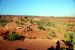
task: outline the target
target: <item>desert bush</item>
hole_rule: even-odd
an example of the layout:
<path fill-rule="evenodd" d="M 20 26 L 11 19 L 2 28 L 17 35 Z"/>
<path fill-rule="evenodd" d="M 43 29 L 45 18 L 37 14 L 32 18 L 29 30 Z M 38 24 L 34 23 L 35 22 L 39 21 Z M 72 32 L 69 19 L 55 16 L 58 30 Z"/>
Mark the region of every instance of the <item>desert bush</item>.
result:
<path fill-rule="evenodd" d="M 55 26 L 55 23 L 53 22 L 49 22 L 45 25 L 50 26 Z"/>
<path fill-rule="evenodd" d="M 0 24 L 1 26 L 5 26 L 6 25 L 8 21 L 4 19 L 0 19 Z"/>
<path fill-rule="evenodd" d="M 66 24 L 68 28 L 73 28 L 75 25 L 75 24 Z"/>
<path fill-rule="evenodd" d="M 19 21 L 15 21 L 17 22 L 15 23 L 19 25 Z"/>
<path fill-rule="evenodd" d="M 43 25 L 39 25 L 38 28 L 41 30 L 46 30 L 44 26 Z"/>
<path fill-rule="evenodd" d="M 51 34 L 50 30 L 48 33 L 49 37 Z"/>
<path fill-rule="evenodd" d="M 74 31 L 73 38 L 73 42 L 75 46 L 75 33 Z"/>
<path fill-rule="evenodd" d="M 70 42 L 72 45 L 74 43 L 73 38 L 73 33 L 75 32 L 69 31 L 64 34 L 65 40 L 66 41 Z"/>
<path fill-rule="evenodd" d="M 24 25 L 24 23 L 17 21 L 16 20 L 16 24 L 19 25 Z"/>
<path fill-rule="evenodd" d="M 75 26 L 75 24 L 67 24 L 67 26 L 71 26 L 69 27 Z"/>
<path fill-rule="evenodd" d="M 32 24 L 35 24 L 33 20 L 30 20 L 31 25 Z"/>
<path fill-rule="evenodd" d="M 52 37 L 56 37 L 56 33 L 54 31 L 51 32 L 52 34 L 51 33 Z"/>
<path fill-rule="evenodd" d="M 12 32 L 12 33 L 8 35 L 8 40 L 20 40 L 20 34 L 19 36 L 16 32 Z"/>
<path fill-rule="evenodd" d="M 35 22 L 39 25 L 45 25 L 45 22 L 41 21 L 37 21 Z"/>
<path fill-rule="evenodd" d="M 51 22 L 49 22 L 48 21 L 47 26 L 51 26 Z"/>

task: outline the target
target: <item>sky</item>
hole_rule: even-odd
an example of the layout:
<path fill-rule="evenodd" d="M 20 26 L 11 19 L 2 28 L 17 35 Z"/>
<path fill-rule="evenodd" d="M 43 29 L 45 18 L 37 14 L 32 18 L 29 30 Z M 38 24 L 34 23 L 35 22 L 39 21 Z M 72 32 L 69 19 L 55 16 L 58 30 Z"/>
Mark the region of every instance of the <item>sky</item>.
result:
<path fill-rule="evenodd" d="M 75 12 L 74 14 L 75 10 L 75 0 L 0 0 L 0 15 L 30 15 L 43 16 L 75 16 Z"/>

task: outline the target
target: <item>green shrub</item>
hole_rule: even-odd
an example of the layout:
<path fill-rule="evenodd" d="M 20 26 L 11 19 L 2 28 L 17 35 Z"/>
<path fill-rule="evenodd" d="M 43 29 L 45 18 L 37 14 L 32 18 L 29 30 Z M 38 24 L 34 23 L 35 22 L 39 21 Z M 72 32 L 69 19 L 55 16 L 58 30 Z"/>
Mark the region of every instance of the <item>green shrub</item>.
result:
<path fill-rule="evenodd" d="M 73 40 L 73 33 L 75 32 L 69 31 L 64 34 L 65 40 L 66 41 L 67 41 L 73 44 L 74 43 Z"/>
<path fill-rule="evenodd" d="M 56 37 L 56 33 L 54 31 L 51 32 L 52 34 L 51 33 L 52 37 Z"/>
<path fill-rule="evenodd" d="M 35 22 L 39 25 L 45 25 L 45 22 L 41 21 L 37 21 Z"/>
<path fill-rule="evenodd" d="M 24 25 L 24 23 L 22 22 L 16 21 L 16 24 L 19 25 Z"/>
<path fill-rule="evenodd" d="M 51 22 L 49 22 L 48 21 L 47 26 L 51 26 Z"/>
<path fill-rule="evenodd" d="M 0 19 L 0 24 L 1 26 L 5 26 L 6 25 L 8 21 L 4 19 Z"/>
<path fill-rule="evenodd" d="M 48 33 L 49 37 L 51 34 L 50 30 Z"/>
<path fill-rule="evenodd" d="M 19 35 L 15 32 L 11 32 L 13 33 L 8 35 L 8 40 L 20 40 L 20 35 Z"/>
<path fill-rule="evenodd" d="M 29 21 L 31 22 L 29 23 L 34 24 L 34 21 L 32 20 Z"/>
<path fill-rule="evenodd" d="M 55 23 L 53 22 L 49 22 L 45 25 L 50 26 L 55 26 Z"/>
<path fill-rule="evenodd" d="M 75 38 L 73 38 L 73 42 L 75 46 Z"/>
<path fill-rule="evenodd" d="M 37 27 L 41 30 L 46 30 L 44 26 L 40 25 Z"/>
<path fill-rule="evenodd" d="M 73 42 L 75 46 L 75 33 L 74 31 L 73 38 Z"/>

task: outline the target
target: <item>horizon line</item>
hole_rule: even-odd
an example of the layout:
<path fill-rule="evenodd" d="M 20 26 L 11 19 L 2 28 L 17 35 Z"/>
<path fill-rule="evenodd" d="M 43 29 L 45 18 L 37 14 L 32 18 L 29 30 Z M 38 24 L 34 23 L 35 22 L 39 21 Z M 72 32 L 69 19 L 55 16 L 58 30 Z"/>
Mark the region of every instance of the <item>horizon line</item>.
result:
<path fill-rule="evenodd" d="M 0 14 L 0 15 L 11 16 L 34 16 L 45 17 L 75 17 L 75 16 L 55 16 L 51 15 L 49 16 L 50 15 L 47 16 L 43 15 L 45 16 L 41 15 L 14 15 L 16 14 L 11 15 L 7 14 L 8 15 L 4 14 Z"/>

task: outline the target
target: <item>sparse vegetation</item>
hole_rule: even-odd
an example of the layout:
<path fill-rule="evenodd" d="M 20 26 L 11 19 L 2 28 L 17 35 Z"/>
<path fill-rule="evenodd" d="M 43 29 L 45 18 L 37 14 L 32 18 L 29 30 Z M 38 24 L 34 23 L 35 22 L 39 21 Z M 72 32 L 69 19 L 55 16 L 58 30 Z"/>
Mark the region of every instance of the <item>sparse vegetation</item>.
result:
<path fill-rule="evenodd" d="M 75 46 L 75 33 L 74 31 L 73 38 L 73 42 Z"/>
<path fill-rule="evenodd" d="M 74 43 L 73 40 L 73 36 L 74 32 L 70 31 L 69 31 L 64 34 L 65 40 L 66 41 L 67 41 L 73 44 Z"/>
<path fill-rule="evenodd" d="M 16 33 L 17 32 L 13 32 L 9 34 L 8 32 L 8 35 L 6 35 L 5 39 L 10 41 L 19 40 L 24 40 L 26 38 L 23 36 L 21 36 Z"/>
<path fill-rule="evenodd" d="M 55 22 L 47 22 L 46 26 L 55 27 L 56 23 L 55 25 Z"/>
<path fill-rule="evenodd" d="M 51 32 L 52 34 L 51 33 L 52 37 L 56 37 L 56 33 L 54 31 Z"/>
<path fill-rule="evenodd" d="M 8 35 L 8 40 L 20 40 L 20 34 L 19 36 L 16 32 L 12 32 L 12 33 Z"/>
<path fill-rule="evenodd" d="M 71 27 L 75 26 L 75 24 L 65 24 L 69 27 Z"/>
<path fill-rule="evenodd" d="M 41 21 L 37 21 L 35 22 L 39 25 L 45 25 L 45 22 Z"/>
<path fill-rule="evenodd" d="M 65 46 L 69 43 L 74 44 L 75 47 L 75 20 L 71 20 L 73 21 L 71 22 L 70 18 L 64 18 L 64 19 L 60 17 L 61 18 L 56 17 L 50 18 L 51 17 L 45 18 L 47 17 L 41 17 L 43 18 L 38 17 L 34 16 L 36 17 L 30 16 L 25 16 L 27 17 L 23 16 L 25 17 L 18 16 L 20 17 L 13 16 L 12 18 L 12 16 L 10 17 L 6 16 L 8 17 L 5 16 L 1 18 L 0 16 L 0 25 L 1 27 L 0 32 L 0 36 L 4 36 L 2 37 L 4 41 L 5 39 L 7 42 L 7 39 L 10 43 L 10 41 L 15 42 L 13 41 L 17 42 L 14 40 L 23 40 L 23 43 L 25 40 L 26 44 L 34 42 L 32 40 L 34 39 L 35 40 L 34 43 L 36 45 L 35 41 L 36 42 L 40 40 L 41 41 L 40 42 L 38 43 L 36 44 L 40 44 L 40 43 L 41 42 L 42 43 L 41 40 L 41 39 L 44 40 L 46 41 L 43 41 L 45 44 L 49 41 L 49 43 L 47 44 L 52 43 L 51 45 L 53 45 L 52 48 L 48 48 L 49 50 L 52 49 L 53 49 L 54 46 L 57 40 L 59 40 L 59 42 L 60 44 L 61 42 L 60 46 L 62 44 L 62 45 L 62 46 L 66 45 Z M 66 47 L 62 47 L 62 50 L 67 50 L 64 48 Z M 62 43 L 63 42 L 65 43 L 63 44 Z M 48 41 L 46 42 L 47 39 Z M 0 40 L 2 40 L 1 38 Z M 64 42 L 63 40 L 65 40 Z M 42 45 L 38 45 L 40 46 Z M 13 33 L 10 33 L 11 32 Z M 27 40 L 29 41 L 26 41 Z M 61 40 L 62 42 L 61 41 L 60 43 Z"/>
<path fill-rule="evenodd" d="M 4 19 L 0 19 L 0 24 L 1 26 L 5 26 L 8 22 L 8 21 Z"/>
<path fill-rule="evenodd" d="M 44 26 L 43 25 L 39 25 L 38 28 L 41 30 L 46 30 Z"/>
<path fill-rule="evenodd" d="M 24 25 L 24 23 L 22 22 L 16 21 L 16 24 L 19 25 Z"/>

